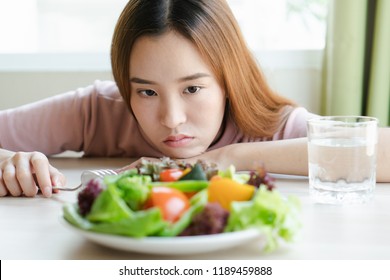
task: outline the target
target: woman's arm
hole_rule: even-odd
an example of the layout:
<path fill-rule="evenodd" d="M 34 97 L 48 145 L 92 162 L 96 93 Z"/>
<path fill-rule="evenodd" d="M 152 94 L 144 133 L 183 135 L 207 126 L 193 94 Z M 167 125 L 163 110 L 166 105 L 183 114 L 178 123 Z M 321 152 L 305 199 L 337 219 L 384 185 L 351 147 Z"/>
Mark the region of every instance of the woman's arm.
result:
<path fill-rule="evenodd" d="M 82 138 L 79 136 L 81 129 L 77 128 L 78 121 L 76 113 L 79 106 L 75 106 L 74 97 L 70 94 L 64 94 L 33 103 L 24 105 L 17 108 L 0 111 L 0 196 L 35 196 L 40 188 L 43 195 L 47 197 L 52 196 L 52 185 L 63 185 L 65 182 L 65 178 L 59 171 L 49 164 L 49 159 L 43 154 L 52 154 L 61 152 L 69 147 L 80 145 L 76 140 Z"/>
<path fill-rule="evenodd" d="M 253 169 L 257 163 L 263 163 L 268 171 L 272 173 L 288 174 L 293 175 L 308 175 L 308 165 L 307 142 L 307 138 L 297 138 L 295 139 L 281 140 L 265 142 L 242 143 L 229 145 L 222 148 L 207 152 L 199 156 L 192 159 L 193 160 L 201 159 L 216 162 L 220 168 L 225 168 L 233 163 L 238 170 L 244 170 Z M 390 182 L 390 174 L 389 170 L 390 164 L 390 128 L 380 128 L 377 152 L 377 182 Z"/>
<path fill-rule="evenodd" d="M 271 173 L 275 173 L 297 175 L 307 175 L 307 168 L 308 164 L 307 155 L 307 138 L 297 138 L 295 139 L 281 140 L 262 142 L 239 143 L 230 145 L 214 150 L 210 151 L 192 159 L 193 160 L 201 159 L 214 162 L 218 164 L 219 168 L 225 168 L 232 164 L 236 167 L 237 170 L 247 170 L 252 169 L 259 164 L 264 164 L 265 168 Z"/>
<path fill-rule="evenodd" d="M 295 138 L 297 139 L 282 140 L 263 142 L 256 142 L 232 144 L 213 150 L 204 153 L 196 157 L 184 159 L 187 163 L 194 163 L 198 160 L 202 160 L 210 162 L 216 163 L 220 169 L 225 169 L 231 165 L 235 166 L 237 170 L 247 170 L 254 169 L 257 164 L 264 164 L 265 168 L 270 172 L 275 173 L 297 175 L 307 175 L 307 168 L 308 164 L 307 157 L 307 138 Z M 136 167 L 143 159 L 153 161 L 160 161 L 157 158 L 143 157 L 120 169 L 119 172 Z"/>
<path fill-rule="evenodd" d="M 108 154 L 107 151 L 118 150 L 108 145 L 99 136 L 105 132 L 109 135 L 104 139 L 119 134 L 114 131 L 107 132 L 106 127 L 112 127 L 110 116 L 119 111 L 124 112 L 127 107 L 118 101 L 119 94 L 114 83 L 97 81 L 94 85 L 68 92 L 16 108 L 0 111 L 0 196 L 10 195 L 15 196 L 25 195 L 30 196 L 35 196 L 39 188 L 45 196 L 51 196 L 53 185 L 65 185 L 65 177 L 52 166 L 45 155 L 57 154 L 67 150 L 76 151 L 84 151 L 89 150 L 101 156 Z M 95 128 L 103 122 L 107 126 L 100 126 L 100 133 Z"/>
<path fill-rule="evenodd" d="M 380 128 L 379 131 L 379 135 L 377 153 L 377 182 L 390 182 L 390 127 L 386 127 L 384 128 Z"/>
<path fill-rule="evenodd" d="M 228 145 L 221 148 L 206 152 L 199 156 L 184 160 L 193 163 L 200 159 L 207 161 L 216 163 L 219 168 L 226 168 L 232 164 L 239 170 L 246 170 L 253 169 L 259 163 L 264 164 L 268 172 L 274 173 L 294 175 L 308 175 L 308 165 L 307 142 L 307 138 L 296 138 L 294 139 L 280 140 L 264 142 L 241 143 Z M 377 164 L 377 182 L 390 182 L 390 174 L 389 170 L 390 164 L 390 128 L 379 128 L 379 134 Z M 134 167 L 141 161 L 139 159 L 128 166 L 124 167 L 122 170 Z M 151 160 L 159 160 L 157 159 L 147 158 Z"/>

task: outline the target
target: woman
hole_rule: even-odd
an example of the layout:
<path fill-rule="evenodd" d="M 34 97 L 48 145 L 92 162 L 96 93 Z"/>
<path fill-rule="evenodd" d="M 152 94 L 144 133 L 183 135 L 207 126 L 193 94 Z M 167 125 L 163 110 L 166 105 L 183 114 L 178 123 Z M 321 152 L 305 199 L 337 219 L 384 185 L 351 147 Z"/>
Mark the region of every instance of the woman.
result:
<path fill-rule="evenodd" d="M 304 109 L 297 107 L 290 101 L 276 94 L 270 89 L 245 43 L 234 17 L 224 0 L 130 0 L 119 18 L 113 37 L 111 57 L 115 83 L 98 81 L 92 86 L 14 109 L 0 112 L 0 179 L 0 196 L 34 196 L 40 187 L 44 196 L 52 196 L 52 186 L 65 184 L 65 177 L 50 164 L 46 156 L 68 150 L 83 151 L 86 156 L 168 157 L 185 159 L 191 163 L 199 159 L 215 162 L 221 167 L 233 164 L 239 169 L 250 169 L 254 162 L 261 160 L 270 172 L 293 174 L 307 174 L 307 164 L 306 129 L 306 120 L 313 116 Z"/>

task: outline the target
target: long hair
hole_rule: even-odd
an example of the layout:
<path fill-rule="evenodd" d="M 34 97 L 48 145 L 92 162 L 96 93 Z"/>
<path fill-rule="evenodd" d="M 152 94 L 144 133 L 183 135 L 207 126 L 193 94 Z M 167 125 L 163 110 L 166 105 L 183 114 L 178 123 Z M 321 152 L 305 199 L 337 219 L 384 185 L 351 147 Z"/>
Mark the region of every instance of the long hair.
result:
<path fill-rule="evenodd" d="M 111 52 L 111 59 L 113 75 L 122 96 L 131 110 L 130 103 L 131 92 L 129 79 L 130 55 L 134 42 L 142 35 L 157 36 L 171 30 L 178 32 L 193 43 L 198 49 L 202 56 L 210 65 L 214 74 L 226 93 L 229 113 L 237 125 L 246 135 L 256 137 L 270 137 L 278 130 L 281 123 L 281 119 L 286 116 L 286 112 L 281 109 L 288 105 L 294 105 L 291 101 L 278 95 L 272 91 L 253 56 L 247 46 L 234 16 L 225 0 L 130 0 L 125 7 L 118 20 L 113 36 Z"/>

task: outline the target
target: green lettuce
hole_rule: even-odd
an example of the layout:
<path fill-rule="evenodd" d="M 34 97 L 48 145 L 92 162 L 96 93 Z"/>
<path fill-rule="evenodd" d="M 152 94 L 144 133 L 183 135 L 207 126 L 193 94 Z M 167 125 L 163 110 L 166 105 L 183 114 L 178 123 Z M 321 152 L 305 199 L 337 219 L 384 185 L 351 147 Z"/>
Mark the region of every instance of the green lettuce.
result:
<path fill-rule="evenodd" d="M 231 165 L 225 170 L 220 170 L 218 171 L 218 175 L 223 178 L 228 178 L 240 183 L 243 184 L 247 183 L 250 177 L 251 176 L 247 173 L 237 173 L 235 167 L 236 166 Z"/>
<path fill-rule="evenodd" d="M 135 176 L 127 176 L 120 178 L 113 183 L 107 182 L 105 183 L 109 186 L 114 184 L 116 188 L 120 193 L 120 196 L 132 210 L 136 211 L 140 209 L 144 204 L 148 198 L 151 190 L 151 176 L 143 176 L 139 175 Z"/>
<path fill-rule="evenodd" d="M 83 230 L 112 234 L 129 236 L 139 238 L 152 235 L 155 235 L 163 229 L 168 224 L 162 218 L 161 211 L 157 208 L 151 208 L 147 210 L 134 212 L 131 216 L 111 222 L 102 222 L 98 223 L 92 222 L 86 219 L 79 214 L 77 204 L 65 204 L 63 208 L 64 218 L 71 224 Z"/>
<path fill-rule="evenodd" d="M 292 241 L 296 235 L 297 231 L 301 228 L 301 224 L 299 215 L 300 211 L 300 201 L 295 197 L 291 196 L 286 199 L 282 197 L 278 191 L 269 191 L 263 186 L 261 186 L 250 201 L 240 202 L 233 202 L 230 209 L 230 214 L 227 225 L 225 228 L 225 232 L 236 231 L 252 228 L 257 228 L 265 234 L 267 241 L 265 251 L 272 251 L 278 247 L 280 238 L 286 241 Z"/>

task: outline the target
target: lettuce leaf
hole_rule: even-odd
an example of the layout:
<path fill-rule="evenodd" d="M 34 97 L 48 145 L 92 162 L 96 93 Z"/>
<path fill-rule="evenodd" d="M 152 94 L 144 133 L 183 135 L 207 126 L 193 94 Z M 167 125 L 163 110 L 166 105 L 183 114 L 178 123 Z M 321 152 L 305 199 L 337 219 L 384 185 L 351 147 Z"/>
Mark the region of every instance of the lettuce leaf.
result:
<path fill-rule="evenodd" d="M 226 232 L 243 230 L 250 228 L 257 228 L 263 232 L 267 239 L 266 251 L 271 251 L 277 248 L 279 244 L 279 239 L 282 239 L 286 241 L 292 241 L 298 231 L 301 227 L 300 216 L 299 218 L 300 208 L 300 204 L 298 199 L 292 196 L 284 199 L 277 190 L 269 191 L 262 185 L 255 194 L 251 201 L 239 202 L 233 202 L 231 206 L 231 210 L 227 225 L 225 229 Z"/>
<path fill-rule="evenodd" d="M 101 192 L 92 205 L 91 210 L 86 217 L 90 222 L 114 222 L 122 219 L 131 217 L 133 215 L 133 211 L 130 209 L 126 203 L 121 197 L 119 192 L 115 185 L 111 184 L 106 189 Z"/>
<path fill-rule="evenodd" d="M 114 183 L 119 192 L 120 196 L 132 210 L 136 211 L 140 209 L 148 198 L 151 190 L 151 185 L 150 187 L 151 180 L 151 176 L 144 176 L 138 175 L 136 176 L 129 176 L 123 177 L 119 179 Z"/>
<path fill-rule="evenodd" d="M 231 165 L 225 170 L 220 170 L 218 171 L 218 175 L 223 178 L 228 178 L 240 183 L 243 184 L 247 183 L 250 177 L 251 176 L 247 173 L 237 173 L 235 167 L 236 166 Z"/>
<path fill-rule="evenodd" d="M 139 238 L 156 234 L 162 230 L 167 224 L 162 218 L 161 211 L 156 208 L 151 208 L 147 210 L 134 212 L 132 216 L 113 222 L 93 223 L 83 217 L 79 214 L 77 205 L 68 203 L 63 206 L 64 217 L 69 223 L 81 229 L 91 231 L 111 234 L 115 234 L 129 236 Z"/>

